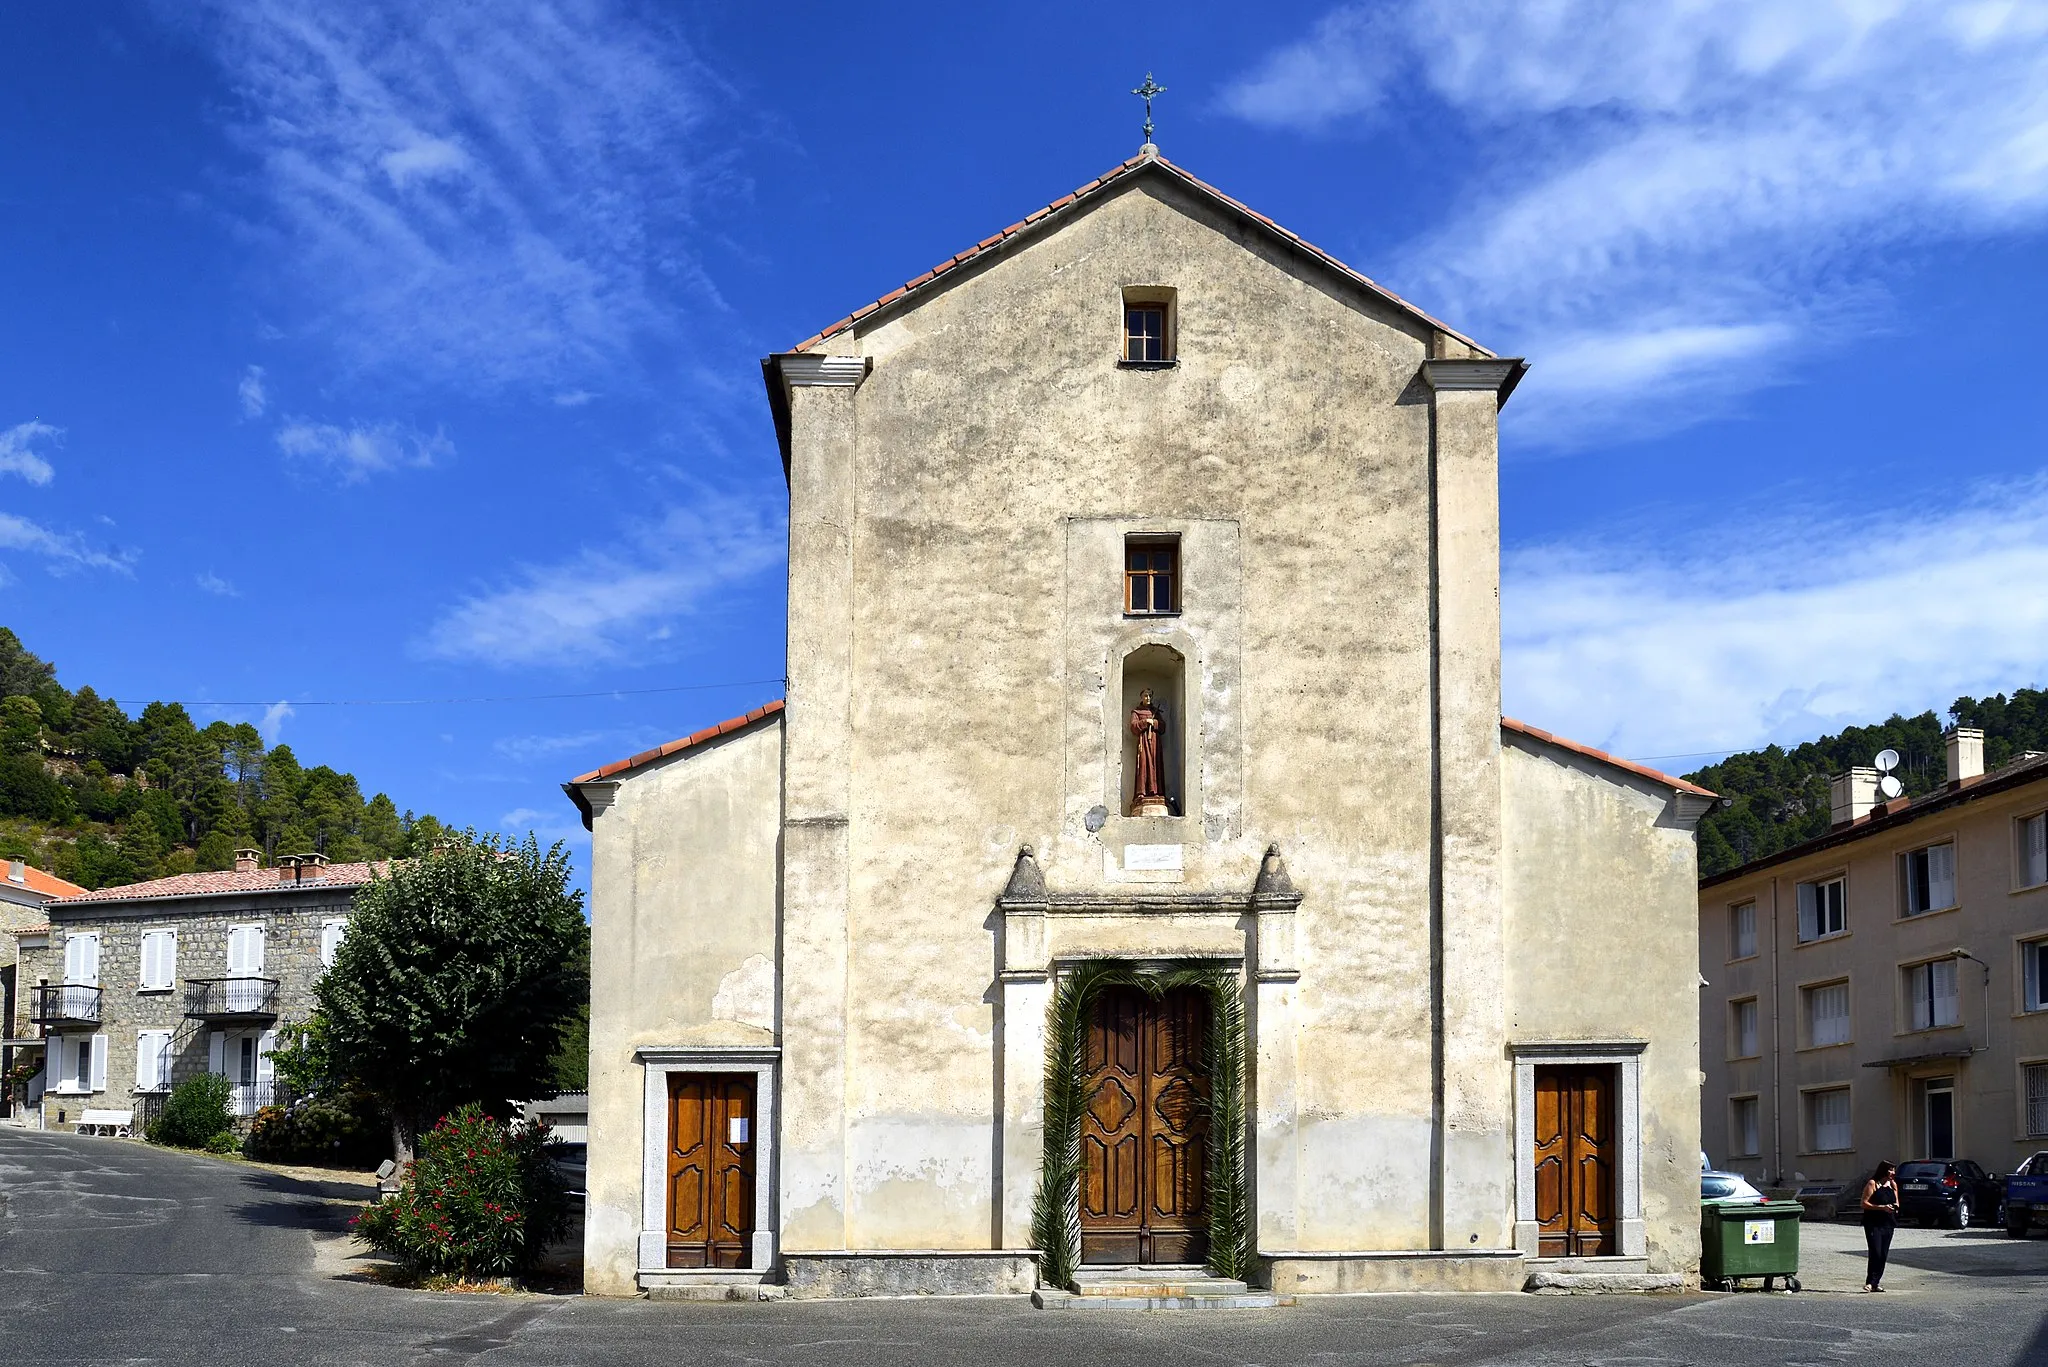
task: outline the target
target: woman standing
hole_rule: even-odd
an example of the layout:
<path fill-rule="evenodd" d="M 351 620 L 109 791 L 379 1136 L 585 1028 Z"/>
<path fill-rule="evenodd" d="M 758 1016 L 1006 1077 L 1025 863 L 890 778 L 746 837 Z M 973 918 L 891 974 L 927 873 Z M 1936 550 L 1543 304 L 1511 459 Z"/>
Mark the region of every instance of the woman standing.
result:
<path fill-rule="evenodd" d="M 1865 1292 L 1882 1292 L 1882 1282 L 1895 1229 L 1899 1205 L 1899 1192 L 1892 1163 L 1881 1161 L 1863 1187 L 1861 1199 L 1862 1218 L 1868 1254 Z"/>

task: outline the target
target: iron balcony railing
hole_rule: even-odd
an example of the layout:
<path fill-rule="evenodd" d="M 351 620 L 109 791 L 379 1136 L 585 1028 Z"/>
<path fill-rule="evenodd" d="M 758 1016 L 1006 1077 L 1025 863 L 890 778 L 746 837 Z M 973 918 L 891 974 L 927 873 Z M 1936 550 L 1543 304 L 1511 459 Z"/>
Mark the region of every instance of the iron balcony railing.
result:
<path fill-rule="evenodd" d="M 278 1015 L 277 1000 L 280 985 L 277 980 L 248 977 L 188 980 L 186 986 L 185 1015 L 189 1018 L 212 1021 L 231 1020 L 273 1019 Z"/>
<path fill-rule="evenodd" d="M 102 1018 L 102 991 L 101 987 L 73 984 L 41 984 L 32 988 L 30 1018 L 32 1023 L 48 1027 L 78 1024 L 98 1024 Z"/>

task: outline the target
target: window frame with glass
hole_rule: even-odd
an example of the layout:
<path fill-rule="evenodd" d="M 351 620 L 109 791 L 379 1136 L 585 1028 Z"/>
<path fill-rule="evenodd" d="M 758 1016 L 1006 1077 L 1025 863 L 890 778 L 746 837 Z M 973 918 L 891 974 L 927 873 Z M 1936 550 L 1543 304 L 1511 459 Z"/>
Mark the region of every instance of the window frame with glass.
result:
<path fill-rule="evenodd" d="M 1170 333 L 1170 311 L 1168 301 L 1153 299 L 1125 299 L 1124 304 L 1123 343 L 1121 359 L 1127 365 L 1169 365 L 1173 360 Z"/>
<path fill-rule="evenodd" d="M 1729 1000 L 1729 1047 L 1731 1060 L 1746 1059 L 1760 1057 L 1759 998 L 1755 995 Z"/>
<path fill-rule="evenodd" d="M 1910 918 L 1955 909 L 1958 904 L 1955 840 L 1950 838 L 1902 853 L 1899 857 L 1901 888 L 1901 917 Z"/>
<path fill-rule="evenodd" d="M 1850 1085 L 1841 1084 L 1810 1088 L 1801 1091 L 1802 1115 L 1807 1153 L 1829 1153 L 1850 1152 L 1854 1150 L 1853 1109 L 1853 1090 Z M 1843 1115 L 1838 1123 L 1839 1133 L 1824 1136 L 1821 1111 L 1824 1101 L 1830 1101 L 1840 1098 Z M 1824 1142 L 1829 1138 L 1840 1138 L 1840 1143 Z"/>
<path fill-rule="evenodd" d="M 2021 958 L 2022 996 L 2023 1011 L 2029 1013 L 2048 1010 L 2048 938 L 2035 938 L 2018 941 L 2018 947 Z"/>
<path fill-rule="evenodd" d="M 1800 882 L 1796 886 L 1798 943 L 1804 945 L 1848 934 L 1846 911 L 1846 892 L 1847 874 L 1843 872 Z M 1823 896 L 1823 891 L 1831 891 L 1831 896 Z"/>
<path fill-rule="evenodd" d="M 1942 957 L 1901 966 L 1903 992 L 1906 1011 L 1905 1034 L 1961 1027 L 1962 1022 L 1960 1008 L 1961 994 L 1957 960 L 1953 957 Z M 1941 1019 L 1943 1002 L 1948 1004 L 1949 1019 Z M 1941 991 L 1945 979 L 1947 990 Z"/>
<path fill-rule="evenodd" d="M 1755 957 L 1759 952 L 1757 936 L 1757 901 L 1753 898 L 1729 906 L 1729 961 L 1733 962 Z"/>
<path fill-rule="evenodd" d="M 1761 1142 L 1761 1107 L 1759 1094 L 1751 1094 L 1729 1098 L 1729 1158 L 1752 1158 L 1760 1156 Z"/>
<path fill-rule="evenodd" d="M 1126 616 L 1148 618 L 1171 617 L 1180 615 L 1184 589 L 1180 537 L 1168 534 L 1134 534 L 1124 538 L 1124 611 Z M 1159 606 L 1162 587 L 1167 601 L 1167 606 Z"/>
<path fill-rule="evenodd" d="M 1800 989 L 1801 1022 L 1807 1048 L 1829 1048 L 1853 1043 L 1853 1006 L 1848 978 L 1802 985 Z M 1840 1001 L 1842 1010 L 1822 1016 L 1817 1009 L 1823 1002 L 1831 1002 Z M 1826 1030 L 1821 1029 L 1823 1020 L 1829 1023 Z"/>
<path fill-rule="evenodd" d="M 2030 1139 L 2048 1138 L 2048 1060 L 2023 1060 L 2020 1064 L 2019 1095 L 2023 1136 Z"/>
<path fill-rule="evenodd" d="M 2048 812 L 2037 812 L 2015 819 L 2015 891 L 2048 886 Z"/>

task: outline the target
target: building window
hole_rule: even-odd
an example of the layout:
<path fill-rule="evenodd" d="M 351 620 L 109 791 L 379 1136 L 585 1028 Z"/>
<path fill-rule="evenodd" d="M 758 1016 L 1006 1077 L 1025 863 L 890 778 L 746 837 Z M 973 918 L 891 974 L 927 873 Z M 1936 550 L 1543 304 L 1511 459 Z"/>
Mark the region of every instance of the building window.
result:
<path fill-rule="evenodd" d="M 1802 994 L 1808 1043 L 1812 1047 L 1823 1047 L 1848 1043 L 1850 1039 L 1850 1011 L 1848 982 L 1844 981 L 1802 989 Z"/>
<path fill-rule="evenodd" d="M 1730 959 L 1741 959 L 1753 956 L 1757 953 L 1756 928 L 1756 903 L 1752 901 L 1732 907 L 1730 911 Z"/>
<path fill-rule="evenodd" d="M 1730 1028 L 1731 1058 L 1748 1058 L 1757 1056 L 1759 1052 L 1758 1031 L 1758 1001 L 1752 998 L 1730 1002 Z"/>
<path fill-rule="evenodd" d="M 87 1093 L 104 1089 L 107 1069 L 103 1034 L 73 1037 L 59 1037 L 54 1046 L 59 1062 L 57 1091 L 70 1093 Z"/>
<path fill-rule="evenodd" d="M 1953 843 L 1945 843 L 1907 853 L 1902 859 L 1906 915 L 1912 916 L 1956 906 L 1956 891 Z"/>
<path fill-rule="evenodd" d="M 2024 974 L 2025 1010 L 2032 1012 L 2048 1009 L 2048 940 L 2023 942 L 2020 946 Z"/>
<path fill-rule="evenodd" d="M 175 985 L 177 938 L 175 929 L 145 931 L 141 936 L 139 989 L 145 991 L 169 990 Z"/>
<path fill-rule="evenodd" d="M 1173 615 L 1180 610 L 1179 542 L 1177 538 L 1154 538 L 1129 538 L 1126 543 L 1126 613 L 1133 615 Z"/>
<path fill-rule="evenodd" d="M 97 932 L 75 932 L 66 934 L 64 945 L 65 983 L 71 985 L 97 986 L 99 981 L 100 937 Z"/>
<path fill-rule="evenodd" d="M 1162 363 L 1169 359 L 1166 344 L 1166 306 L 1162 303 L 1128 303 L 1125 307 L 1124 361 Z"/>
<path fill-rule="evenodd" d="M 2025 1127 L 2028 1138 L 2048 1137 L 2048 1063 L 2035 1063 L 2024 1066 Z"/>
<path fill-rule="evenodd" d="M 334 965 L 337 952 L 346 934 L 347 922 L 346 918 L 331 918 L 323 921 L 321 929 L 320 948 L 320 960 L 323 966 L 330 968 Z"/>
<path fill-rule="evenodd" d="M 2043 813 L 2018 821 L 2019 884 L 2023 887 L 2033 887 L 2048 883 L 2048 813 Z"/>
<path fill-rule="evenodd" d="M 1733 1157 L 1754 1157 L 1760 1154 L 1760 1103 L 1757 1097 L 1734 1098 L 1730 1104 L 1730 1139 Z"/>
<path fill-rule="evenodd" d="M 1844 933 L 1846 929 L 1845 894 L 1845 879 L 1839 877 L 1822 881 L 1798 884 L 1798 936 L 1802 943 Z"/>
<path fill-rule="evenodd" d="M 1850 1088 L 1839 1087 L 1805 1093 L 1806 1118 L 1811 1152 L 1846 1151 L 1852 1149 Z"/>
<path fill-rule="evenodd" d="M 168 1030 L 143 1030 L 138 1032 L 137 1064 L 135 1090 L 139 1093 L 155 1092 L 169 1090 L 171 1082 L 171 1068 L 170 1051 L 172 1032 Z"/>
<path fill-rule="evenodd" d="M 259 923 L 231 926 L 228 935 L 227 973 L 229 977 L 255 977 L 262 973 L 264 965 L 264 928 Z"/>
<path fill-rule="evenodd" d="M 1949 958 L 1911 966 L 1903 970 L 1908 1006 L 1909 1030 L 1920 1031 L 1954 1026 L 1959 1023 L 1959 997 L 1957 983 L 1956 960 Z"/>

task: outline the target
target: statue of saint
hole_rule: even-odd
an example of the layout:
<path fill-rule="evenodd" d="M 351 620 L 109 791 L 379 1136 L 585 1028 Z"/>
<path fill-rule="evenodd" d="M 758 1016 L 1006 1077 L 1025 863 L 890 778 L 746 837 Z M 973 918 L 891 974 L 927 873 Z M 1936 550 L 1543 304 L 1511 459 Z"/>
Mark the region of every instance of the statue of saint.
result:
<path fill-rule="evenodd" d="M 1154 705 L 1151 690 L 1143 689 L 1129 719 L 1130 728 L 1137 740 L 1131 816 L 1158 817 L 1171 815 L 1165 788 L 1161 746 L 1163 718 Z"/>

